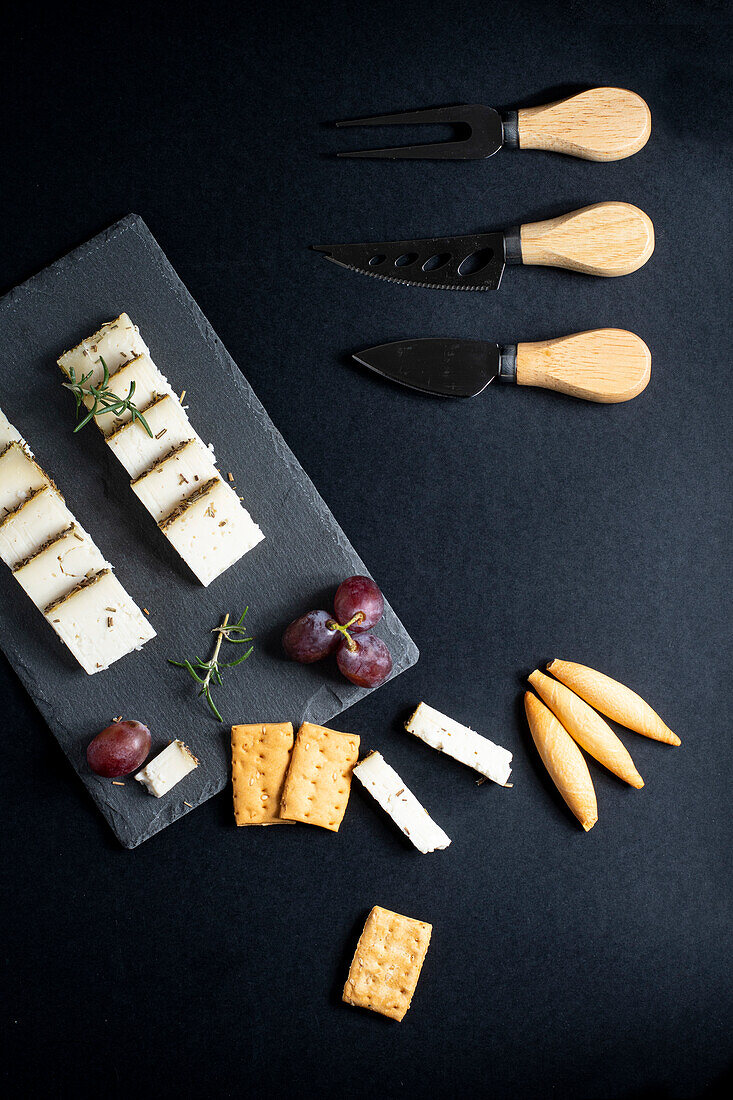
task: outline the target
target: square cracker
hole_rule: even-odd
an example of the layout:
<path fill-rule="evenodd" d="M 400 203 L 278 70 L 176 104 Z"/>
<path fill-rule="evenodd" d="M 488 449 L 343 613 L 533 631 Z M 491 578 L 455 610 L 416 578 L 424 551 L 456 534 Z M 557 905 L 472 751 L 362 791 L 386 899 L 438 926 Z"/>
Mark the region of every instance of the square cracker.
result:
<path fill-rule="evenodd" d="M 235 819 L 238 826 L 284 823 L 280 817 L 280 802 L 294 742 L 292 723 L 233 725 L 231 733 L 233 794 Z"/>
<path fill-rule="evenodd" d="M 432 931 L 431 924 L 401 915 L 376 905 L 369 914 L 357 946 L 343 993 L 343 1000 L 352 1005 L 363 1007 L 401 1021 L 409 1008 L 429 945 Z"/>
<path fill-rule="evenodd" d="M 349 798 L 352 770 L 358 759 L 360 737 L 304 722 L 298 732 L 283 792 L 280 811 L 282 817 L 337 831 L 343 818 Z"/>

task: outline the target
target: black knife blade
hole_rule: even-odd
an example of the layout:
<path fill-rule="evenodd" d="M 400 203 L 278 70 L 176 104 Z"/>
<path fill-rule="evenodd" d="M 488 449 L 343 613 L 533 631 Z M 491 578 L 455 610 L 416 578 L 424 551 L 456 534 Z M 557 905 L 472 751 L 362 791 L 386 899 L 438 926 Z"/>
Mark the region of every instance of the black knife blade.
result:
<path fill-rule="evenodd" d="M 479 340 L 432 338 L 390 342 L 352 355 L 355 360 L 384 377 L 413 389 L 438 396 L 457 397 L 472 397 L 478 395 L 496 378 L 514 379 L 516 349 L 512 347 L 501 348 L 498 344 Z"/>

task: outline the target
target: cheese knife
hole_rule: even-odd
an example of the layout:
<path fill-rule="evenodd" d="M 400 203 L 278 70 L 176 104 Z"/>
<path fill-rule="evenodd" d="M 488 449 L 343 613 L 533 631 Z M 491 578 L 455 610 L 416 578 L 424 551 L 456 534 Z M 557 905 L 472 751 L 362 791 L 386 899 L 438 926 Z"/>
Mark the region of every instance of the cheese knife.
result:
<path fill-rule="evenodd" d="M 392 282 L 437 289 L 478 291 L 498 289 L 506 264 L 552 266 L 599 276 L 615 277 L 631 273 L 645 264 L 654 250 L 654 228 L 648 216 L 638 208 L 625 202 L 601 202 L 554 218 L 502 231 L 464 236 L 372 243 L 311 246 L 333 262 L 349 269 Z"/>
<path fill-rule="evenodd" d="M 615 403 L 629 400 L 643 391 L 650 379 L 651 355 L 644 341 L 632 332 L 607 328 L 588 331 L 548 340 L 504 346 L 480 340 L 427 338 L 397 341 L 369 348 L 352 356 L 356 361 L 388 379 L 424 393 L 448 397 L 474 397 L 496 380 L 548 389 L 598 403 Z"/>

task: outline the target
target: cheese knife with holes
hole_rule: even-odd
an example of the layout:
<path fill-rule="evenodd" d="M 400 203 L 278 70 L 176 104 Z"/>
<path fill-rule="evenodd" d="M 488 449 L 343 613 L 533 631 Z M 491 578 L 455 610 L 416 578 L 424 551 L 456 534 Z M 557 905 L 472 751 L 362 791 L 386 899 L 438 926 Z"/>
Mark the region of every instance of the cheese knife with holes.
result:
<path fill-rule="evenodd" d="M 628 401 L 642 392 L 649 382 L 651 369 L 651 354 L 643 340 L 633 333 L 618 329 L 598 329 L 549 340 L 505 346 L 478 340 L 429 338 L 399 341 L 376 346 L 355 354 L 354 359 L 382 376 L 423 393 L 449 397 L 474 397 L 495 380 L 553 390 L 593 402 L 614 403 Z"/>
<path fill-rule="evenodd" d="M 559 267 L 592 275 L 612 277 L 629 274 L 645 264 L 654 250 L 654 228 L 648 216 L 638 208 L 625 202 L 601 202 L 557 217 L 502 231 L 461 236 L 375 243 L 311 246 L 336 264 L 381 279 L 408 285 L 439 289 L 477 291 L 498 289 L 506 264 L 517 264 Z"/>

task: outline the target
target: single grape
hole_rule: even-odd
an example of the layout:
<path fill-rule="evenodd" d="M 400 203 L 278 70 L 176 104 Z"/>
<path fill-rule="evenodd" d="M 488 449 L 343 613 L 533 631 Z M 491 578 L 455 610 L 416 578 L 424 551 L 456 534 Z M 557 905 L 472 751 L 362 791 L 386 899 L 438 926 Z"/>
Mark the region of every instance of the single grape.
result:
<path fill-rule="evenodd" d="M 111 778 L 130 774 L 142 766 L 150 751 L 151 737 L 149 729 L 144 725 L 135 721 L 121 721 L 111 725 L 96 735 L 87 747 L 87 760 L 92 771 L 101 776 Z"/>
<path fill-rule="evenodd" d="M 378 623 L 382 616 L 384 608 L 384 599 L 378 586 L 369 577 L 357 575 L 344 580 L 337 590 L 334 601 L 335 616 L 339 623 L 346 625 L 356 616 L 361 614 L 363 618 L 349 626 L 350 633 L 362 633 L 368 631 Z"/>
<path fill-rule="evenodd" d="M 329 630 L 326 624 L 333 621 L 333 616 L 322 610 L 309 612 L 292 622 L 285 630 L 282 640 L 283 647 L 288 657 L 300 663 L 313 663 L 334 652 L 343 636 L 335 629 Z"/>
<path fill-rule="evenodd" d="M 376 687 L 384 683 L 392 670 L 392 659 L 387 645 L 379 638 L 371 634 L 361 634 L 351 639 L 352 650 L 345 639 L 337 652 L 337 663 L 342 674 L 351 682 L 361 687 Z"/>

